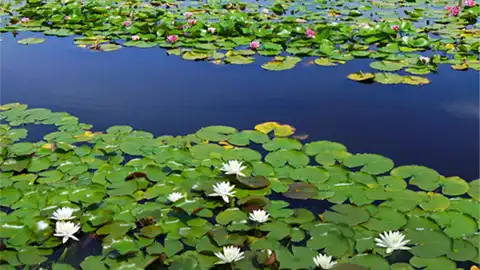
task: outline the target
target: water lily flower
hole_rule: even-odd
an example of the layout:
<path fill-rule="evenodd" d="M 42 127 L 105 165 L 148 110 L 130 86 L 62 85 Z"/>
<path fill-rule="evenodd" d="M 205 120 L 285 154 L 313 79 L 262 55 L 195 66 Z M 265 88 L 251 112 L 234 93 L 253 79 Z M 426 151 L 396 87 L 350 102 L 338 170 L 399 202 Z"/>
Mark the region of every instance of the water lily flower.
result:
<path fill-rule="evenodd" d="M 428 64 L 430 62 L 430 58 L 428 57 L 420 56 L 419 59 L 419 61 L 425 64 Z"/>
<path fill-rule="evenodd" d="M 71 17 L 67 15 L 67 17 L 66 15 L 64 19 L 66 20 L 70 20 L 71 18 Z"/>
<path fill-rule="evenodd" d="M 27 23 L 31 20 L 27 17 L 23 17 L 20 21 L 23 23 Z"/>
<path fill-rule="evenodd" d="M 140 36 L 136 35 L 135 35 L 130 38 L 134 41 L 140 40 Z"/>
<path fill-rule="evenodd" d="M 315 38 L 315 32 L 311 29 L 307 27 L 306 30 L 305 34 L 307 38 Z"/>
<path fill-rule="evenodd" d="M 186 12 L 184 15 L 187 19 L 191 17 L 193 14 L 192 12 Z"/>
<path fill-rule="evenodd" d="M 128 27 L 131 25 L 131 21 L 124 21 L 123 24 L 123 26 Z"/>
<path fill-rule="evenodd" d="M 465 2 L 465 6 L 470 7 L 474 6 L 475 4 L 475 0 L 466 0 Z"/>
<path fill-rule="evenodd" d="M 223 183 L 218 183 L 214 185 L 213 184 L 213 189 L 214 193 L 208 195 L 211 196 L 220 196 L 227 204 L 229 201 L 229 197 L 234 197 L 234 194 L 237 192 L 232 190 L 235 188 L 235 185 L 230 185 L 230 183 L 228 182 L 221 182 Z"/>
<path fill-rule="evenodd" d="M 254 50 L 260 47 L 261 43 L 257 41 L 252 41 L 250 44 L 250 48 Z"/>
<path fill-rule="evenodd" d="M 262 11 L 263 14 L 269 14 L 269 10 L 267 8 L 263 8 Z"/>
<path fill-rule="evenodd" d="M 388 231 L 390 232 L 385 232 L 382 234 L 380 234 L 380 238 L 375 238 L 376 244 L 377 246 L 387 248 L 385 253 L 390 253 L 394 251 L 395 250 L 406 250 L 411 249 L 405 245 L 411 240 L 404 240 L 405 236 L 401 233 L 397 231 L 391 232 L 393 231 Z"/>
<path fill-rule="evenodd" d="M 38 230 L 41 231 L 47 228 L 48 226 L 49 228 L 49 224 L 46 222 L 42 220 L 41 220 L 36 223 L 37 227 Z"/>
<path fill-rule="evenodd" d="M 176 35 L 169 35 L 168 37 L 167 35 L 167 40 L 171 43 L 176 43 L 174 42 L 178 41 L 178 36 Z"/>
<path fill-rule="evenodd" d="M 174 202 L 175 202 L 184 197 L 184 195 L 183 194 L 178 192 L 174 192 L 174 193 L 169 194 L 168 199 L 169 201 Z"/>
<path fill-rule="evenodd" d="M 447 6 L 446 8 L 449 13 L 449 15 L 453 16 L 457 16 L 459 14 L 460 10 L 460 6 L 456 5 L 458 6 Z"/>
<path fill-rule="evenodd" d="M 214 27 L 210 27 L 206 30 L 209 32 L 213 34 L 216 32 L 216 28 Z"/>
<path fill-rule="evenodd" d="M 332 256 L 325 255 L 320 253 L 319 255 L 313 258 L 313 260 L 315 264 L 317 267 L 321 267 L 323 269 L 329 269 L 333 267 L 337 264 L 337 262 L 332 260 Z"/>
<path fill-rule="evenodd" d="M 68 207 L 62 207 L 64 208 L 57 209 L 52 215 L 52 219 L 59 220 L 59 221 L 66 220 L 70 220 L 75 218 L 75 216 L 72 216 L 72 215 L 75 210 L 75 209 Z"/>
<path fill-rule="evenodd" d="M 191 25 L 195 25 L 197 22 L 197 20 L 195 19 L 192 19 L 188 20 L 188 23 Z"/>
<path fill-rule="evenodd" d="M 67 242 L 69 238 L 79 241 L 79 239 L 74 236 L 75 232 L 76 234 L 80 228 L 79 224 L 74 224 L 76 223 L 70 222 L 58 221 L 56 224 L 56 230 L 54 236 L 59 237 L 63 237 L 62 242 L 65 243 Z"/>
<path fill-rule="evenodd" d="M 410 40 L 409 36 L 404 36 L 403 35 L 402 40 L 405 44 L 408 44 L 409 38 Z"/>
<path fill-rule="evenodd" d="M 223 253 L 220 252 L 214 253 L 221 261 L 216 262 L 216 264 L 221 264 L 232 263 L 240 260 L 244 258 L 244 253 L 238 248 L 234 246 L 230 246 L 228 247 L 223 247 Z"/>
<path fill-rule="evenodd" d="M 398 31 L 400 30 L 400 27 L 397 25 L 393 25 L 391 28 L 393 29 L 391 30 Z"/>
<path fill-rule="evenodd" d="M 269 215 L 266 211 L 262 210 L 255 210 L 249 215 L 249 219 L 255 222 L 262 223 L 268 221 Z"/>
<path fill-rule="evenodd" d="M 225 172 L 225 174 L 229 175 L 232 174 L 238 175 L 244 177 L 246 176 L 240 171 L 245 170 L 246 166 L 242 166 L 243 163 L 240 161 L 235 160 L 231 160 L 227 162 L 229 163 L 224 163 L 222 166 L 221 170 Z M 250 48 L 255 49 L 259 47 L 261 43 L 254 41 L 250 43 Z M 257 43 L 253 44 L 251 44 L 255 42 Z"/>

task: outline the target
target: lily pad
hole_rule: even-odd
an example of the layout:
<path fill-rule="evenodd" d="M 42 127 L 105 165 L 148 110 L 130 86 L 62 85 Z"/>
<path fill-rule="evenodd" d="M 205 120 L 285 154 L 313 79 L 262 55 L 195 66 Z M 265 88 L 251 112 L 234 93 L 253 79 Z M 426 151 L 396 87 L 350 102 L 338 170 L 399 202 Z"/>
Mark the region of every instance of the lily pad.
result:
<path fill-rule="evenodd" d="M 18 41 L 19 44 L 25 45 L 29 45 L 40 44 L 45 42 L 45 39 L 43 38 L 36 38 L 30 37 L 32 38 L 26 38 L 19 40 Z"/>

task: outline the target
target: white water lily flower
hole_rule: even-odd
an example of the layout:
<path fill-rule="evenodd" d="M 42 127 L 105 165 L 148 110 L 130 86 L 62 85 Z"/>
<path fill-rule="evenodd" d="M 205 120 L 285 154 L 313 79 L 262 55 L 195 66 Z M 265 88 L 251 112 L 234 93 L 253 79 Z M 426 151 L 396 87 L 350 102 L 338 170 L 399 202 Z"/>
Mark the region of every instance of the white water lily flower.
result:
<path fill-rule="evenodd" d="M 336 261 L 332 260 L 332 256 L 325 255 L 320 253 L 319 255 L 313 258 L 313 260 L 317 267 L 321 267 L 323 269 L 329 269 L 335 266 L 337 263 Z"/>
<path fill-rule="evenodd" d="M 169 201 L 174 202 L 175 202 L 184 197 L 184 195 L 183 194 L 178 192 L 174 192 L 174 193 L 169 194 L 168 199 Z"/>
<path fill-rule="evenodd" d="M 266 211 L 262 210 L 255 210 L 249 215 L 249 219 L 255 222 L 262 223 L 266 222 L 268 220 L 269 216 L 269 215 Z"/>
<path fill-rule="evenodd" d="M 52 218 L 53 219 L 61 221 L 64 220 L 70 220 L 75 218 L 75 216 L 72 216 L 72 215 L 75 210 L 75 209 L 68 207 L 64 207 L 59 209 L 58 209 L 53 213 Z"/>
<path fill-rule="evenodd" d="M 37 227 L 37 230 L 41 231 L 47 228 L 48 226 L 49 228 L 49 224 L 43 220 L 41 220 L 36 223 Z"/>
<path fill-rule="evenodd" d="M 228 182 L 222 182 L 214 185 L 213 184 L 213 189 L 214 193 L 208 195 L 211 196 L 218 196 L 222 197 L 223 200 L 228 203 L 229 201 L 229 197 L 234 197 L 235 191 L 232 190 L 235 188 L 235 185 L 230 185 L 230 183 Z"/>
<path fill-rule="evenodd" d="M 234 160 L 230 160 L 232 161 L 228 161 L 228 163 L 224 163 L 221 169 L 223 171 L 228 175 L 233 174 L 245 177 L 245 176 L 241 171 L 245 169 L 246 167 L 247 166 L 242 166 L 242 162 L 240 161 Z"/>
<path fill-rule="evenodd" d="M 267 8 L 263 8 L 262 11 L 263 14 L 269 14 L 269 10 Z"/>
<path fill-rule="evenodd" d="M 56 230 L 54 236 L 59 237 L 63 237 L 62 242 L 65 243 L 67 242 L 69 238 L 79 241 L 80 240 L 73 235 L 80 229 L 79 225 L 72 222 L 57 221 L 56 225 Z"/>
<path fill-rule="evenodd" d="M 420 56 L 419 58 L 420 62 L 425 63 L 426 63 L 426 64 L 430 62 L 430 58 L 428 57 Z"/>
<path fill-rule="evenodd" d="M 385 232 L 382 234 L 380 234 L 380 238 L 375 238 L 376 244 L 377 246 L 387 248 L 385 253 L 390 253 L 394 251 L 395 250 L 406 250 L 411 249 L 405 245 L 411 240 L 404 240 L 405 236 L 401 233 L 397 231 L 391 232 L 393 231 L 388 231 L 390 232 Z"/>
<path fill-rule="evenodd" d="M 223 264 L 235 262 L 240 260 L 244 258 L 244 253 L 238 248 L 234 246 L 230 246 L 228 247 L 223 247 L 223 253 L 220 252 L 214 253 L 221 261 L 216 262 L 216 264 Z"/>

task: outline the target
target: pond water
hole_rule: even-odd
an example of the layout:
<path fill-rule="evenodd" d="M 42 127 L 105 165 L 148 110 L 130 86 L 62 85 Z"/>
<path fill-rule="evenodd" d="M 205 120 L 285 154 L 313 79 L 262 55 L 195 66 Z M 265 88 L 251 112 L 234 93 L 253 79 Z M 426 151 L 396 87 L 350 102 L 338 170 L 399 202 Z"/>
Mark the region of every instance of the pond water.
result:
<path fill-rule="evenodd" d="M 75 47 L 71 38 L 48 38 L 46 43 L 33 46 L 19 46 L 16 39 L 33 36 L 31 33 L 20 33 L 15 40 L 10 33 L 1 35 L 1 103 L 18 102 L 55 111 L 66 111 L 93 125 L 95 130 L 103 130 L 113 125 L 126 125 L 158 135 L 165 134 L 179 135 L 191 133 L 206 125 L 227 125 L 242 129 L 251 129 L 256 124 L 267 121 L 276 121 L 294 126 L 299 134 L 308 134 L 308 140 L 329 140 L 339 142 L 347 146 L 350 152 L 376 153 L 393 159 L 397 165 L 410 164 L 426 165 L 447 176 L 457 175 L 467 180 L 479 178 L 479 72 L 471 70 L 464 72 L 453 71 L 449 66 L 440 65 L 438 74 L 428 75 L 432 83 L 423 86 L 360 84 L 346 79 L 345 75 L 362 69 L 367 72 L 369 60 L 355 60 L 336 67 L 323 67 L 307 64 L 306 59 L 292 70 L 281 72 L 269 72 L 259 68 L 268 58 L 259 58 L 253 65 L 221 66 L 206 62 L 185 61 L 179 57 L 166 55 L 165 50 L 128 48 L 109 53 L 97 53 Z"/>

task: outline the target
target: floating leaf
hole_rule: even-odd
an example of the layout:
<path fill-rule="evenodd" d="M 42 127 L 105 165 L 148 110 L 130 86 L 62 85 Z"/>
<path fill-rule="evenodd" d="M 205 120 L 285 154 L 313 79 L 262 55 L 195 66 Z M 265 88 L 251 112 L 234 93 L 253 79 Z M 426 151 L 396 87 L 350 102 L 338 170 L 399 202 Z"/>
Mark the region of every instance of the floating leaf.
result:
<path fill-rule="evenodd" d="M 362 82 L 372 81 L 375 77 L 375 74 L 371 73 L 356 72 L 358 73 L 353 73 L 348 75 L 347 77 L 351 80 Z"/>
<path fill-rule="evenodd" d="M 392 160 L 379 155 L 371 154 L 359 154 L 346 157 L 343 161 L 344 165 L 350 168 L 356 167 L 363 166 L 361 171 L 376 175 L 377 174 L 381 174 L 387 172 L 393 168 L 394 164 Z"/>
<path fill-rule="evenodd" d="M 295 67 L 297 63 L 301 61 L 301 59 L 297 57 L 294 57 L 288 56 L 286 57 L 277 57 L 273 59 L 273 60 L 262 65 L 262 68 L 272 71 L 281 71 L 291 69 Z"/>
<path fill-rule="evenodd" d="M 29 45 L 40 44 L 45 42 L 45 39 L 43 38 L 36 38 L 30 37 L 32 38 L 26 38 L 19 40 L 18 41 L 19 44 L 25 45 Z"/>

